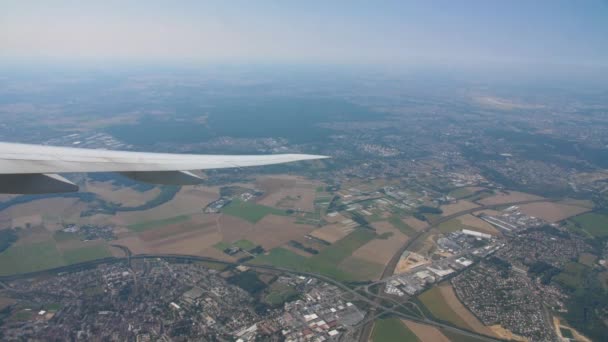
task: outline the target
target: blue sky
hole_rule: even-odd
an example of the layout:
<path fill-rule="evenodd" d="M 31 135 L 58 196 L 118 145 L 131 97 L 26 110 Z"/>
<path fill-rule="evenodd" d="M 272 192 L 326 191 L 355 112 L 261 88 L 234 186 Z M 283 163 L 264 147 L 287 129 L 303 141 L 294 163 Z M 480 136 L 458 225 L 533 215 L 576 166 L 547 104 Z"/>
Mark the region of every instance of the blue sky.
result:
<path fill-rule="evenodd" d="M 11 60 L 26 59 L 42 61 L 57 60 L 107 60 L 142 62 L 161 62 L 314 63 L 368 65 L 401 65 L 485 67 L 568 65 L 592 68 L 608 66 L 608 0 L 546 0 L 368 1 L 154 1 L 0 1 L 0 59 Z"/>

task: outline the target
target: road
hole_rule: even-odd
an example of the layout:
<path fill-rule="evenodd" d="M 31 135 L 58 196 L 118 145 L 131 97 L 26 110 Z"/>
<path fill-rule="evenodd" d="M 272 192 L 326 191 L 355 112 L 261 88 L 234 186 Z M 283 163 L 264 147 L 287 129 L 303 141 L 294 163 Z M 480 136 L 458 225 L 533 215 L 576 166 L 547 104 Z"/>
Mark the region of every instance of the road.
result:
<path fill-rule="evenodd" d="M 373 300 L 340 282 L 322 275 L 314 273 L 295 271 L 288 269 L 267 265 L 260 265 L 225 261 L 207 257 L 176 254 L 141 254 L 133 255 L 129 249 L 123 246 L 114 245 L 125 252 L 125 257 L 110 257 L 37 272 L 0 277 L 0 282 L 12 281 L 18 279 L 24 279 L 44 275 L 88 269 L 97 265 L 127 261 L 128 266 L 133 259 L 151 259 L 158 258 L 191 261 L 202 261 L 234 266 L 243 265 L 256 269 L 264 269 L 289 273 L 312 277 L 334 285 L 338 287 L 358 300 L 370 305 L 371 309 L 368 322 L 365 326 L 363 332 L 360 336 L 360 341 L 368 342 L 374 322 L 370 317 L 374 318 L 386 313 L 415 322 L 440 328 L 466 336 L 473 337 L 481 341 L 501 341 L 501 340 L 449 325 L 426 318 L 406 314 L 395 309 L 395 307 L 403 306 L 409 304 L 396 302 L 392 298 L 383 296 L 383 287 L 380 287 L 378 294 L 368 293 L 375 298 Z M 419 232 L 411 239 L 403 245 L 386 266 L 381 277 L 382 280 L 392 275 L 401 255 L 418 239 L 429 231 L 442 223 L 463 215 L 472 213 L 476 211 L 495 208 L 506 205 L 520 205 L 529 203 L 555 201 L 543 199 L 483 206 L 466 210 L 443 217 L 436 220 L 423 230 Z M 385 306 L 382 301 L 392 302 L 394 306 Z"/>
<path fill-rule="evenodd" d="M 416 242 L 420 238 L 424 236 L 427 232 L 443 223 L 461 216 L 482 210 L 493 209 L 507 205 L 520 205 L 539 202 L 545 202 L 558 201 L 555 199 L 539 199 L 498 204 L 494 205 L 483 205 L 478 207 L 465 210 L 439 218 L 430 223 L 428 227 L 420 231 L 405 243 L 393 256 L 387 264 L 380 278 L 382 280 L 392 276 L 402 254 Z M 364 328 L 359 340 L 359 342 L 365 342 L 369 341 L 373 327 L 373 322 L 369 322 Z M 379 297 L 377 301 L 381 301 L 384 297 L 380 295 L 384 292 L 384 286 L 380 286 L 378 290 Z M 484 335 L 476 335 L 480 337 Z"/>
<path fill-rule="evenodd" d="M 457 328 L 427 319 L 422 319 L 416 316 L 405 314 L 383 304 L 376 300 L 370 299 L 344 284 L 340 282 L 324 276 L 314 273 L 295 271 L 279 267 L 246 263 L 230 262 L 207 257 L 189 255 L 173 254 L 142 254 L 132 255 L 129 250 L 128 256 L 122 257 L 113 257 L 90 261 L 52 269 L 24 274 L 0 277 L 0 282 L 12 281 L 19 279 L 25 279 L 43 275 L 55 274 L 65 272 L 70 272 L 87 269 L 103 264 L 121 262 L 127 262 L 139 259 L 156 259 L 158 258 L 171 260 L 211 262 L 221 264 L 233 266 L 243 265 L 255 269 L 262 269 L 283 272 L 305 276 L 312 277 L 331 284 L 341 289 L 348 294 L 352 295 L 354 299 L 365 303 L 371 306 L 377 314 L 388 313 L 401 318 L 410 320 L 418 323 L 435 326 L 453 331 L 463 335 L 474 337 L 484 341 L 499 341 L 469 331 Z M 4 290 L 11 291 L 10 287 Z"/>

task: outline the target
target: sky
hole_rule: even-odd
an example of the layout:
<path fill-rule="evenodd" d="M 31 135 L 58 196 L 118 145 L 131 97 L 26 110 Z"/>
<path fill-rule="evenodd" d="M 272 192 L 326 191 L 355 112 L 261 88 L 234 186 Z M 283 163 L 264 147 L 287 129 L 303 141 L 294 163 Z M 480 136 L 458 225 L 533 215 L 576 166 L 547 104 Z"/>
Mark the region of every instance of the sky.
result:
<path fill-rule="evenodd" d="M 546 66 L 569 66 L 587 68 L 608 68 L 608 0 L 499 0 L 350 1 L 263 1 L 187 1 L 183 0 L 105 1 L 44 1 L 0 0 L 0 60 L 65 61 L 73 60 L 183 63 L 294 63 L 317 64 L 456 66 L 471 67 Z"/>

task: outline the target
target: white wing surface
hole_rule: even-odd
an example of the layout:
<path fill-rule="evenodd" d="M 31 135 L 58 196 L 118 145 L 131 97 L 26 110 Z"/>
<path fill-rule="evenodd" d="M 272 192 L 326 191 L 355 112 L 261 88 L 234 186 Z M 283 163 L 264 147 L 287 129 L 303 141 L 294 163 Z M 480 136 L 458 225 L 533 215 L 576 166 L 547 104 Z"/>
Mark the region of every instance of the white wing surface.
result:
<path fill-rule="evenodd" d="M 191 184 L 201 181 L 199 177 L 187 171 L 269 165 L 306 160 L 323 159 L 328 157 L 316 155 L 294 154 L 260 155 L 205 155 L 153 153 L 101 150 L 8 143 L 0 143 L 0 193 L 37 193 L 75 191 L 74 185 L 55 173 L 106 172 L 119 172 L 137 180 L 163 184 Z M 65 190 L 57 189 L 52 185 L 66 182 L 72 186 L 66 186 Z"/>

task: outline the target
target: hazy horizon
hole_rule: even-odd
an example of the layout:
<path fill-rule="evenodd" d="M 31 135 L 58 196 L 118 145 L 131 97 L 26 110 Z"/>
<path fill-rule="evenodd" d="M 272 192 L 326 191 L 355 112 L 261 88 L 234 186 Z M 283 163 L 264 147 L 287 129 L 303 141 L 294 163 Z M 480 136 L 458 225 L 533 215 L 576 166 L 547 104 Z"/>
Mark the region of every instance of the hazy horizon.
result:
<path fill-rule="evenodd" d="M 538 1 L 533 3 L 522 1 L 499 2 L 481 1 L 452 2 L 446 1 L 385 2 L 372 4 L 364 2 L 334 2 L 280 3 L 264 1 L 258 2 L 205 2 L 131 1 L 127 3 L 112 1 L 82 3 L 73 1 L 43 2 L 5 1 L 0 17 L 0 59 L 3 63 L 40 65 L 59 63 L 149 65 L 274 64 L 338 65 L 405 69 L 414 67 L 471 70 L 519 70 L 540 73 L 558 70 L 569 73 L 593 75 L 608 70 L 608 1 Z"/>

